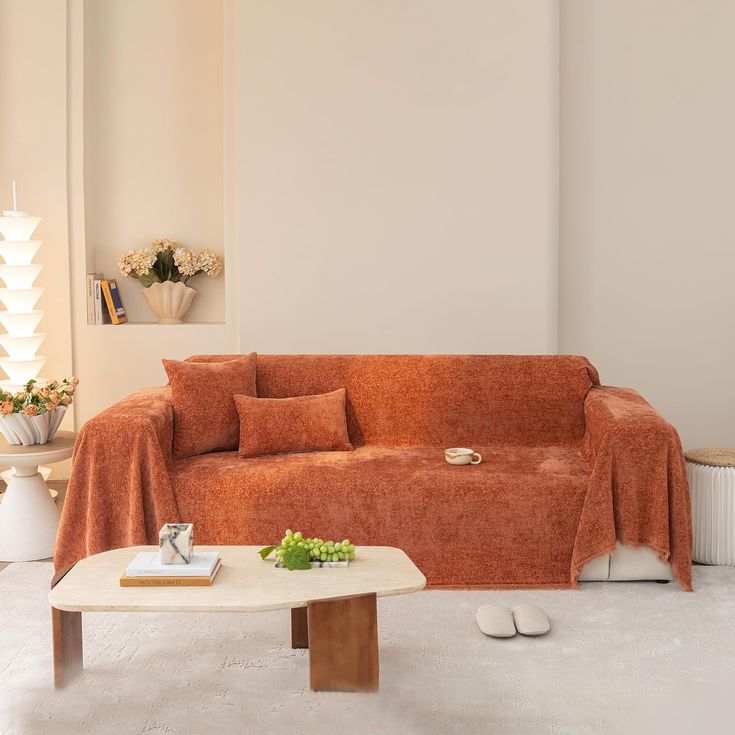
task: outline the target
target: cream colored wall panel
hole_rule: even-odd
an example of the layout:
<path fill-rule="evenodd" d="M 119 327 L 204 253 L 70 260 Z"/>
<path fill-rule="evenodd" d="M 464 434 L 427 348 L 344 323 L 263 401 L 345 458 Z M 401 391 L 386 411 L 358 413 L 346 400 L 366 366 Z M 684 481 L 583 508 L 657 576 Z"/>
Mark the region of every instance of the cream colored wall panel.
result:
<path fill-rule="evenodd" d="M 62 0 L 41 0 L 31 3 L 0 0 L 0 172 L 0 210 L 12 208 L 11 180 L 17 180 L 20 207 L 43 218 L 34 236 L 44 242 L 34 260 L 45 265 L 35 283 L 45 289 L 37 307 L 46 311 L 37 331 L 47 334 L 39 352 L 48 358 L 40 377 L 65 377 L 73 373 L 70 313 L 69 262 L 66 188 L 67 166 L 66 134 L 67 130 L 66 79 L 67 64 L 66 3 Z M 68 477 L 68 461 L 54 465 L 52 479 Z M 64 417 L 62 428 L 72 430 L 77 406 Z"/>
<path fill-rule="evenodd" d="M 236 171 L 242 345 L 265 352 L 554 352 L 556 347 L 557 3 L 537 0 L 350 0 L 314 0 L 306 2 L 243 0 L 237 4 Z"/>
<path fill-rule="evenodd" d="M 735 187 L 735 97 L 732 92 L 732 71 L 735 64 L 735 4 L 726 0 L 697 3 L 686 0 L 602 0 L 564 0 L 561 4 L 560 352 L 584 353 L 596 364 L 605 383 L 634 386 L 677 426 L 686 446 L 732 446 L 735 441 L 735 382 L 731 379 L 735 356 L 735 292 L 731 283 L 735 262 L 733 202 Z"/>
<path fill-rule="evenodd" d="M 84 4 L 84 181 L 87 248 L 94 253 L 96 269 L 109 277 L 117 275 L 117 260 L 124 250 L 146 246 L 153 239 L 170 237 L 192 247 L 208 247 L 223 254 L 223 4 L 217 0 L 127 0 L 119 2 L 90 1 Z M 225 321 L 225 280 L 199 276 L 190 285 L 200 291 L 186 319 L 201 322 Z M 118 280 L 124 304 L 132 321 L 155 322 L 136 281 L 131 279 Z"/>
<path fill-rule="evenodd" d="M 224 297 L 226 289 L 233 294 L 236 257 L 231 233 L 225 236 L 225 196 L 231 196 L 232 183 L 223 184 L 224 133 L 227 126 L 223 102 L 223 87 L 231 81 L 221 3 L 202 0 L 112 3 L 69 1 L 70 75 L 69 191 L 74 295 L 74 366 L 81 380 L 78 402 L 78 425 L 109 405 L 141 387 L 166 383 L 161 358 L 181 359 L 200 352 L 227 353 L 237 350 L 237 312 Z M 84 293 L 84 274 L 94 268 L 116 277 L 116 261 L 123 249 L 140 246 L 156 236 L 169 236 L 194 246 L 208 246 L 225 255 L 225 274 L 212 281 L 201 275 L 191 284 L 200 291 L 184 325 L 130 324 L 119 326 L 87 326 Z M 154 321 L 135 280 L 119 278 L 125 305 L 133 322 Z"/>
<path fill-rule="evenodd" d="M 36 3 L 21 3 L 4 0 L 0 4 L 0 98 L 0 210 L 12 208 L 11 181 L 17 179 L 20 208 L 42 218 L 33 238 L 44 241 L 33 260 L 44 266 L 34 284 L 45 289 L 36 307 L 46 312 L 37 330 L 47 335 L 38 353 L 48 357 L 40 377 L 65 377 L 72 373 L 66 183 L 66 35 L 58 30 L 66 28 L 66 3 L 61 0 L 46 0 Z"/>

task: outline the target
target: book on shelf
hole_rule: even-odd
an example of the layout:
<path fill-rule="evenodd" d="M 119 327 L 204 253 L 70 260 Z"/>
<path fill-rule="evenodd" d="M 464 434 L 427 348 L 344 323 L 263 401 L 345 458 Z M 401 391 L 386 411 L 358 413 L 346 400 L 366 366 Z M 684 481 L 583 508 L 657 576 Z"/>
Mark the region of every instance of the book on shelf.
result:
<path fill-rule="evenodd" d="M 129 577 L 159 576 L 176 577 L 210 576 L 219 558 L 219 553 L 215 551 L 205 551 L 193 553 L 189 564 L 161 564 L 159 551 L 139 552 L 126 568 L 124 573 Z"/>
<path fill-rule="evenodd" d="M 159 575 L 129 576 L 126 572 L 120 577 L 119 581 L 120 587 L 143 587 L 147 586 L 151 587 L 170 586 L 211 586 L 221 567 L 221 561 L 218 557 L 210 574 L 198 576 L 187 575 L 169 576 Z"/>
<path fill-rule="evenodd" d="M 107 279 L 101 281 L 101 288 L 109 315 L 111 323 L 116 325 L 124 323 L 128 321 L 124 308 L 122 304 L 118 288 L 115 279 Z"/>
<path fill-rule="evenodd" d="M 86 275 L 86 295 L 87 317 L 87 324 L 97 324 L 96 317 L 95 288 L 95 281 L 100 281 L 102 278 L 102 274 L 96 273 L 91 273 Z"/>
<path fill-rule="evenodd" d="M 94 323 L 98 325 L 101 324 L 110 323 L 110 319 L 108 310 L 106 307 L 102 285 L 103 279 L 100 274 L 94 274 L 93 287 Z"/>

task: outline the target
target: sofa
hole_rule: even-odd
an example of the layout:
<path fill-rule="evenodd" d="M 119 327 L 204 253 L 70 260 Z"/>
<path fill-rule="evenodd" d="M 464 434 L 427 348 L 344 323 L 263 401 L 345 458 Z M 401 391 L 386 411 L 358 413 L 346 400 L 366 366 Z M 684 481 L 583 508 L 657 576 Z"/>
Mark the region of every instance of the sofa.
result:
<path fill-rule="evenodd" d="M 691 590 L 691 525 L 689 491 L 682 448 L 676 430 L 633 390 L 601 385 L 596 369 L 582 356 L 416 355 L 258 355 L 257 360 L 257 395 L 280 398 L 347 389 L 347 424 L 354 451 L 296 453 L 240 459 L 236 450 L 172 459 L 173 412 L 169 387 L 146 388 L 120 401 L 85 423 L 77 439 L 55 555 L 57 569 L 89 555 L 121 546 L 157 543 L 158 528 L 166 522 L 194 522 L 197 544 L 269 544 L 278 540 L 287 526 L 321 537 L 350 537 L 355 545 L 397 545 L 409 554 L 434 587 L 493 588 L 570 588 L 581 578 L 604 578 L 622 549 L 656 577 L 672 575 L 683 589 Z M 470 446 L 484 456 L 480 465 L 457 467 L 444 462 L 444 447 Z M 232 355 L 189 357 L 193 362 L 228 360 Z M 214 409 L 230 396 L 202 396 Z"/>

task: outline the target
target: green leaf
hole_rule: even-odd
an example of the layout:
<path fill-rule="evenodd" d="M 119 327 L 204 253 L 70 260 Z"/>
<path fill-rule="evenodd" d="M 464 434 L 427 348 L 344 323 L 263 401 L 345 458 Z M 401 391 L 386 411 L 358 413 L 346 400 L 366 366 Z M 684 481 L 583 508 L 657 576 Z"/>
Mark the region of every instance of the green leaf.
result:
<path fill-rule="evenodd" d="M 295 544 L 287 549 L 284 557 L 283 557 L 285 566 L 290 570 L 298 569 L 303 570 L 311 569 L 309 555 L 306 549 Z"/>
<path fill-rule="evenodd" d="M 158 255 L 158 264 L 162 280 L 171 280 L 171 278 L 175 268 L 173 256 L 173 252 L 168 249 L 161 251 Z"/>
<path fill-rule="evenodd" d="M 267 546 L 262 549 L 258 552 L 263 560 L 264 560 L 278 547 L 276 546 Z"/>
<path fill-rule="evenodd" d="M 146 288 L 157 282 L 161 280 L 158 275 L 155 271 L 151 270 L 148 274 L 138 276 L 138 280 L 144 288 Z"/>

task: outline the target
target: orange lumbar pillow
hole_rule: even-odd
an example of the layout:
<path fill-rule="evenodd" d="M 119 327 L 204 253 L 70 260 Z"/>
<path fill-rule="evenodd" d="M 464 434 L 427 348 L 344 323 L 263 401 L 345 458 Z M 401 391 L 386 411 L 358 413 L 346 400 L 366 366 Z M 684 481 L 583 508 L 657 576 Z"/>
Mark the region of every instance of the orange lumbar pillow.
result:
<path fill-rule="evenodd" d="M 240 420 L 239 457 L 245 458 L 282 453 L 316 451 L 349 451 L 353 449 L 347 430 L 346 413 L 346 390 L 339 389 L 329 393 L 316 395 L 285 398 L 256 398 L 245 395 L 235 395 L 234 400 Z"/>
<path fill-rule="evenodd" d="M 177 459 L 210 452 L 236 449 L 239 441 L 237 412 L 232 397 L 236 394 L 256 395 L 256 373 L 257 355 L 253 352 L 234 359 L 221 362 L 186 362 L 163 359 L 163 364 L 169 379 L 174 416 L 173 456 Z"/>

